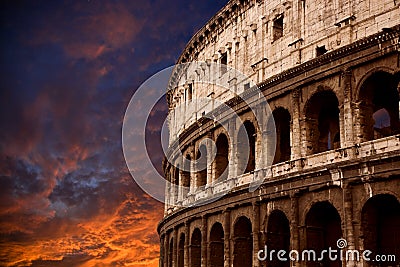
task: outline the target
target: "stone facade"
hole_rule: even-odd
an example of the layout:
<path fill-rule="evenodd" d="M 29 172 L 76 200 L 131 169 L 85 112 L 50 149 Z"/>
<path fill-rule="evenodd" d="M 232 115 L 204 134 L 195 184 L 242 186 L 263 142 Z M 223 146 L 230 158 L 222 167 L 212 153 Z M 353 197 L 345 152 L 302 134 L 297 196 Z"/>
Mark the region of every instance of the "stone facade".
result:
<path fill-rule="evenodd" d="M 192 70 L 183 72 L 178 69 L 173 73 L 168 90 L 170 147 L 163 167 L 167 181 L 165 215 L 158 227 L 160 238 L 160 267 L 213 266 L 237 267 L 258 266 L 400 266 L 400 125 L 399 115 L 400 65 L 400 2 L 391 0 L 306 0 L 290 1 L 236 0 L 228 2 L 189 42 L 178 61 L 180 63 L 200 61 Z M 396 261 L 382 262 L 354 261 L 346 258 L 334 261 L 298 261 L 258 260 L 256 253 L 266 245 L 270 249 L 287 251 L 312 249 L 319 252 L 328 247 L 337 248 L 336 241 L 342 237 L 347 241 L 346 250 L 372 250 L 372 258 L 379 254 L 396 256 Z M 214 84 L 199 85 L 205 73 L 211 73 L 230 86 L 230 91 Z M 221 67 L 215 68 L 211 63 L 224 64 L 237 70 L 256 83 L 256 87 Z M 246 100 L 259 99 L 260 90 L 268 102 L 270 110 L 257 105 L 250 109 Z M 249 157 L 241 157 L 242 135 L 248 136 Z M 270 142 L 269 116 L 275 119 L 274 142 Z M 249 184 L 260 178 L 263 182 L 255 191 L 249 190 Z M 238 120 L 228 116 L 228 108 L 238 114 Z M 195 99 L 203 99 L 203 105 L 189 105 Z"/>

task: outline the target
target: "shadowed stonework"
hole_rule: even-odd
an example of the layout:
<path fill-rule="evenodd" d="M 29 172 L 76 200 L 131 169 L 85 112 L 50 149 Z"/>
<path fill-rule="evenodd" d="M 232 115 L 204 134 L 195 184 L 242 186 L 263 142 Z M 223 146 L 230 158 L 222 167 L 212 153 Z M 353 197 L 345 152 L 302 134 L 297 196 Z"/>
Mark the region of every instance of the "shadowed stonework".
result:
<path fill-rule="evenodd" d="M 160 238 L 160 267 L 217 266 L 232 267 L 263 266 L 396 266 L 400 263 L 400 125 L 399 117 L 400 61 L 400 2 L 393 1 L 341 0 L 334 1 L 306 0 L 293 1 L 231 0 L 188 42 L 177 63 L 202 62 L 187 71 L 177 70 L 173 73 L 168 91 L 170 147 L 163 165 L 167 181 L 165 213 L 158 227 Z M 371 251 L 370 260 L 340 257 L 334 260 L 318 257 L 331 248 L 344 253 L 352 250 Z M 288 253 L 292 251 L 314 250 L 318 259 L 289 260 Z M 201 84 L 202 77 L 211 75 L 215 81 L 225 81 L 229 89 L 214 84 Z M 276 251 L 272 258 L 259 259 L 258 252 L 265 248 Z M 229 67 L 246 75 L 251 82 L 240 80 L 230 72 Z M 229 117 L 219 103 L 225 103 L 237 117 Z M 392 255 L 391 260 L 377 262 L 376 255 Z M 279 259 L 276 254 L 281 250 L 286 252 L 286 261 Z M 258 187 L 249 191 L 249 183 L 262 181 Z M 264 97 L 268 104 L 250 104 Z"/>

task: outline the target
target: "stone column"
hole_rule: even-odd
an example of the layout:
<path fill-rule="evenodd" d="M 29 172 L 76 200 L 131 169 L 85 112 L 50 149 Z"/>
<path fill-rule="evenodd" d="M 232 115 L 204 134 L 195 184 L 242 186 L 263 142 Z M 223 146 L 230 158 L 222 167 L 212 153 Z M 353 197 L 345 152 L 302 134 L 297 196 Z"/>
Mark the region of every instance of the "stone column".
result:
<path fill-rule="evenodd" d="M 293 91 L 292 92 L 292 108 L 291 139 L 291 158 L 292 160 L 300 158 L 302 155 L 301 146 L 302 140 L 301 136 L 300 117 L 301 117 L 300 112 L 300 98 L 301 90 L 302 89 L 298 88 Z"/>
<path fill-rule="evenodd" d="M 180 179 L 174 174 L 176 174 L 175 167 L 174 167 L 172 168 L 171 169 L 171 198 L 170 196 L 171 201 L 171 205 L 174 206 L 176 205 L 177 197 L 177 192 L 176 179 Z"/>
<path fill-rule="evenodd" d="M 163 265 L 159 265 L 161 266 L 168 267 L 168 256 L 169 240 L 169 236 L 168 232 L 165 233 L 164 244 L 164 256 Z"/>
<path fill-rule="evenodd" d="M 179 170 L 179 174 L 180 178 L 178 182 L 179 182 L 178 186 L 177 187 L 178 193 L 178 197 L 177 202 L 181 202 L 183 199 L 183 177 L 184 175 L 183 170 Z M 178 166 L 182 166 L 182 167 L 184 166 L 180 165 Z"/>
<path fill-rule="evenodd" d="M 373 110 L 372 103 L 365 100 L 360 100 L 362 101 L 355 102 L 354 101 L 352 105 L 354 113 L 354 137 L 355 143 L 359 143 L 373 139 L 374 133 L 373 127 L 374 121 L 372 118 L 373 114 Z"/>
<path fill-rule="evenodd" d="M 352 99 L 352 87 L 351 89 L 352 71 L 350 70 L 345 70 L 341 75 L 342 82 L 341 86 L 343 90 L 344 98 L 343 107 L 340 112 L 341 114 L 341 118 L 343 121 L 343 128 L 340 129 L 341 135 L 341 147 L 348 147 L 354 144 L 353 124 L 353 120 Z"/>
<path fill-rule="evenodd" d="M 182 124 L 186 123 L 186 122 L 188 119 L 189 118 L 187 110 L 187 95 L 188 87 L 189 87 L 187 83 L 182 87 L 184 88 L 180 89 L 182 95 L 181 99 L 181 103 L 182 109 L 181 107 L 182 113 Z"/>
<path fill-rule="evenodd" d="M 168 214 L 168 210 L 170 205 L 170 182 L 169 167 L 166 167 L 169 169 L 166 169 L 165 174 L 165 200 L 164 211 L 164 215 L 166 215 Z"/>
<path fill-rule="evenodd" d="M 163 267 L 165 265 L 163 265 L 165 260 L 164 257 L 165 253 L 164 248 L 165 238 L 165 234 L 161 234 L 160 239 L 160 251 L 159 256 L 160 254 L 159 259 L 159 267 Z"/>
<path fill-rule="evenodd" d="M 190 241 L 189 234 L 189 229 L 190 225 L 189 221 L 186 221 L 185 224 L 185 236 L 184 253 L 184 267 L 190 267 L 189 264 L 189 239 Z"/>
<path fill-rule="evenodd" d="M 347 241 L 347 245 L 346 249 L 353 250 L 355 249 L 354 227 L 353 224 L 353 212 L 352 189 L 351 185 L 345 184 L 343 188 L 343 198 L 344 204 L 343 202 L 344 214 L 344 224 L 345 228 L 344 231 L 343 231 Z M 355 261 L 351 261 L 347 262 L 346 266 L 357 266 L 357 262 Z"/>
<path fill-rule="evenodd" d="M 203 217 L 202 215 L 202 233 L 201 252 L 201 267 L 207 267 L 207 253 L 209 249 L 208 246 L 207 235 L 207 218 L 205 214 Z"/>
<path fill-rule="evenodd" d="M 231 233 L 230 224 L 230 210 L 228 209 L 227 208 L 224 212 L 224 267 L 231 267 L 231 249 L 230 242 L 231 238 L 230 233 Z"/>
<path fill-rule="evenodd" d="M 212 157 L 213 152 L 211 143 L 212 137 L 212 133 L 209 132 L 207 135 L 207 139 L 208 138 L 211 140 L 207 140 L 207 145 L 206 143 L 207 151 L 207 183 L 206 188 L 211 185 L 212 181 L 213 174 L 212 165 L 213 160 Z"/>
<path fill-rule="evenodd" d="M 258 121 L 261 136 L 258 137 L 256 141 L 256 148 L 258 147 L 261 149 L 256 149 L 256 169 L 261 169 L 267 166 L 268 158 L 270 156 L 268 152 L 271 141 L 268 137 L 269 131 L 272 129 L 268 129 L 268 120 L 270 119 L 269 114 L 266 110 L 264 101 L 260 101 L 254 109 L 256 113 L 256 118 L 261 121 Z"/>
<path fill-rule="evenodd" d="M 268 28 L 267 30 L 268 24 L 268 22 L 266 17 L 264 16 L 260 19 L 262 20 L 261 29 L 261 51 L 258 53 L 261 54 L 263 58 L 267 58 L 267 49 L 265 49 L 267 41 L 266 39 L 268 34 Z M 261 69 L 262 67 L 262 78 L 261 76 L 262 81 L 265 80 L 266 76 L 265 74 L 266 70 L 266 66 L 265 62 L 260 63 L 262 64 Z"/>
<path fill-rule="evenodd" d="M 339 106 L 339 126 L 340 144 L 340 148 L 342 148 L 346 147 L 345 134 L 345 118 L 344 120 L 345 115 L 344 108 L 344 104 L 340 105 Z M 331 137 L 332 150 L 334 148 L 333 143 L 333 137 Z"/>
<path fill-rule="evenodd" d="M 172 266 L 176 267 L 178 264 L 178 232 L 178 228 L 174 228 L 173 233 L 174 240 L 173 247 L 172 264 Z"/>
<path fill-rule="evenodd" d="M 196 174 L 195 167 L 196 169 L 195 162 L 195 155 L 192 155 L 191 157 L 192 159 L 190 163 L 190 190 L 190 194 L 194 194 L 196 187 Z"/>
<path fill-rule="evenodd" d="M 230 142 L 229 146 L 230 150 L 229 160 L 228 167 L 229 168 L 228 179 L 229 179 L 233 178 L 237 176 L 237 149 L 236 128 L 236 121 L 233 117 L 233 119 L 230 119 L 228 126 L 229 136 Z"/>
<path fill-rule="evenodd" d="M 299 233 L 299 225 L 298 221 L 299 217 L 298 202 L 298 196 L 297 194 L 293 194 L 290 199 L 291 201 L 290 225 L 290 249 L 293 250 L 300 251 L 300 247 L 299 240 L 300 242 Z M 294 266 L 299 267 L 300 263 L 297 261 L 291 263 L 291 266 L 296 267 Z"/>
<path fill-rule="evenodd" d="M 301 153 L 302 157 L 307 157 L 305 156 L 311 155 L 315 153 L 318 153 L 318 120 L 313 118 L 307 118 L 305 114 L 304 115 L 300 122 L 301 128 L 301 138 L 302 142 Z"/>
<path fill-rule="evenodd" d="M 257 203 L 253 203 L 253 235 L 253 267 L 259 267 L 260 265 L 260 263 L 257 256 L 258 252 L 260 249 L 259 242 L 260 222 L 260 204 L 256 202 Z"/>

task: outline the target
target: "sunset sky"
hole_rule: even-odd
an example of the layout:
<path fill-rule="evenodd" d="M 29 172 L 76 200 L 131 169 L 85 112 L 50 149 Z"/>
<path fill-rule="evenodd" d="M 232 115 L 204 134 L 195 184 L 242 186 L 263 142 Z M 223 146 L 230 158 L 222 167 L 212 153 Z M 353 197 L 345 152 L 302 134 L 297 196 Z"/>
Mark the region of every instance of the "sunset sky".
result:
<path fill-rule="evenodd" d="M 144 193 L 134 182 L 128 171 L 122 154 L 121 133 L 123 117 L 129 101 L 135 91 L 145 80 L 158 71 L 174 64 L 187 41 L 208 19 L 228 1 L 221 0 L 191 1 L 185 0 L 130 0 L 108 1 L 89 0 L 63 1 L 27 1 L 1 1 L 0 8 L 1 18 L 0 147 L 0 266 L 158 266 L 159 243 L 156 227 L 163 214 L 163 205 Z M 156 165 L 161 163 L 162 156 L 157 145 L 150 145 L 153 159 Z"/>

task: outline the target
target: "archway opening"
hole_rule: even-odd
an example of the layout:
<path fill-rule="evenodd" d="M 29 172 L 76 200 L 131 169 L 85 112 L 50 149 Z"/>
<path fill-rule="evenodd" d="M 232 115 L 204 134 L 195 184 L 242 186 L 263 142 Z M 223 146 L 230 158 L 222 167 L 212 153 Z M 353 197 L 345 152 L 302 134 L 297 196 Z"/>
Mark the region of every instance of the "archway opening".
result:
<path fill-rule="evenodd" d="M 339 107 L 338 109 L 339 102 L 334 92 L 329 90 L 315 93 L 310 99 L 307 104 L 306 113 L 306 127 L 307 153 L 310 154 L 318 153 L 333 149 L 340 148 L 339 115 Z"/>
<path fill-rule="evenodd" d="M 267 232 L 267 242 L 266 244 L 269 251 L 273 250 L 277 251 L 282 250 L 289 254 L 290 249 L 290 229 L 289 222 L 285 214 L 281 211 L 275 209 L 270 215 L 268 219 Z M 268 258 L 268 266 L 281 267 L 285 267 L 290 266 L 290 261 L 280 261 L 277 257 L 273 257 L 272 260 Z"/>
<path fill-rule="evenodd" d="M 335 207 L 327 201 L 318 202 L 312 206 L 306 217 L 306 241 L 308 250 L 312 250 L 316 252 L 316 258 L 320 257 L 322 250 L 328 250 L 329 248 L 337 249 L 337 241 L 342 237 L 341 220 L 339 215 Z M 339 258 L 335 261 L 330 260 L 329 257 L 324 257 L 323 261 L 308 261 L 306 266 L 319 266 L 336 267 L 342 266 L 341 262 Z"/>
<path fill-rule="evenodd" d="M 193 232 L 191 237 L 190 250 L 190 266 L 195 267 L 201 267 L 201 239 L 202 237 L 201 232 L 197 227 Z"/>
<path fill-rule="evenodd" d="M 228 160 L 229 144 L 228 139 L 225 134 L 220 134 L 217 139 L 216 142 L 217 151 L 216 156 L 214 161 L 215 179 L 221 181 L 226 180 L 228 173 Z"/>
<path fill-rule="evenodd" d="M 185 238 L 185 234 L 182 233 L 180 236 L 179 242 L 178 245 L 178 267 L 184 267 L 184 250 Z"/>
<path fill-rule="evenodd" d="M 224 231 L 222 226 L 221 223 L 215 223 L 212 227 L 210 233 L 210 266 L 213 267 L 223 267 L 224 265 Z"/>
<path fill-rule="evenodd" d="M 382 195 L 377 195 L 369 199 L 365 204 L 362 210 L 362 230 L 364 242 L 364 249 L 372 251 L 371 257 L 372 259 L 377 255 L 395 255 L 396 259 L 400 259 L 400 203 L 394 196 L 387 194 L 380 194 Z M 389 262 L 381 262 L 381 266 L 392 266 L 396 263 L 387 261 Z"/>
<path fill-rule="evenodd" d="M 255 158 L 256 136 L 256 130 L 252 122 L 246 120 L 240 127 L 238 134 L 237 152 L 238 158 L 238 174 L 248 173 L 254 171 L 255 167 Z"/>
<path fill-rule="evenodd" d="M 275 155 L 274 159 L 273 164 L 290 160 L 291 151 L 290 140 L 290 125 L 291 117 L 289 111 L 283 108 L 277 108 L 272 114 L 275 122 L 276 134 L 276 146 Z"/>
<path fill-rule="evenodd" d="M 253 248 L 252 229 L 252 225 L 250 220 L 246 217 L 242 216 L 237 221 L 234 226 L 234 240 L 233 263 L 233 267 L 252 267 L 253 263 Z"/>
<path fill-rule="evenodd" d="M 197 162 L 196 171 L 197 169 L 196 175 L 197 177 L 196 182 L 196 186 L 198 187 L 205 186 L 207 182 L 207 149 L 205 145 L 201 145 L 198 150 L 197 153 L 196 158 Z"/>
<path fill-rule="evenodd" d="M 398 89 L 400 77 L 399 77 L 383 71 L 378 71 L 366 79 L 360 88 L 359 101 L 359 115 L 357 119 L 361 131 L 360 135 L 363 141 L 373 140 L 396 134 L 399 132 L 400 125 L 399 118 L 399 93 Z"/>

